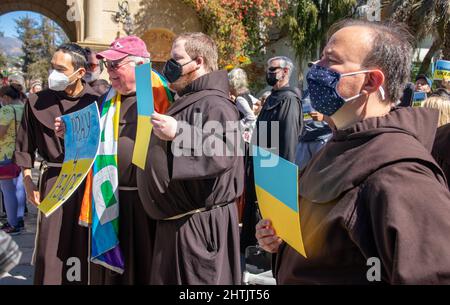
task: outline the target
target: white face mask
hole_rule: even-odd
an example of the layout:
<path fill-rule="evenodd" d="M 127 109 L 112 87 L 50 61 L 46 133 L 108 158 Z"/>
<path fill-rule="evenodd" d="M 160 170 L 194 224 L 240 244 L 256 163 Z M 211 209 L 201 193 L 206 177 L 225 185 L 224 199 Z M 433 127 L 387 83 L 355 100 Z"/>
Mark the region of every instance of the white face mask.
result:
<path fill-rule="evenodd" d="M 48 78 L 49 89 L 56 91 L 61 91 L 65 90 L 68 86 L 75 82 L 77 80 L 74 80 L 71 84 L 69 78 L 73 75 L 78 72 L 79 69 L 73 73 L 69 76 L 67 76 L 63 73 L 53 70 L 50 74 Z"/>
<path fill-rule="evenodd" d="M 100 69 L 97 69 L 93 72 L 86 72 L 85 76 L 82 78 L 88 83 L 95 81 L 99 79 L 100 75 L 101 74 Z"/>

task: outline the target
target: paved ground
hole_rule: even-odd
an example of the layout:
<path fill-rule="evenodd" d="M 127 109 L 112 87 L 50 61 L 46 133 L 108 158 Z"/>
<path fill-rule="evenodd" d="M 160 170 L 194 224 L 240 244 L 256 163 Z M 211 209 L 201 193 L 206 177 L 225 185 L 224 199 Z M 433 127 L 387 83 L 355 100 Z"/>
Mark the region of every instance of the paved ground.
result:
<path fill-rule="evenodd" d="M 0 281 L 0 285 L 32 285 L 33 279 L 34 267 L 30 265 L 33 252 L 36 227 L 36 222 L 37 210 L 33 205 L 28 204 L 28 208 L 29 210 L 28 214 L 25 218 L 25 230 L 19 235 L 12 237 L 18 245 L 22 253 L 22 256 L 19 264 L 13 269 L 4 277 Z"/>

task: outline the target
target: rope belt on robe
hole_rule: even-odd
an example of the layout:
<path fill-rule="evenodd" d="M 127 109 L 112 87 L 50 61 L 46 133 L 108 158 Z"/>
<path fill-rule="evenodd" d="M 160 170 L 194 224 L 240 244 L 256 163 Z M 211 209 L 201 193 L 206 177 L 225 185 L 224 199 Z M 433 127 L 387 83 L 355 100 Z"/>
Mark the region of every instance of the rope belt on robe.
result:
<path fill-rule="evenodd" d="M 198 209 L 193 210 L 185 213 L 179 214 L 168 218 L 162 219 L 166 221 L 172 220 L 176 220 L 182 218 L 186 216 L 204 212 L 212 210 L 218 208 L 227 206 L 227 205 L 231 203 L 223 203 L 225 204 L 221 204 L 215 205 L 211 207 L 206 207 Z"/>

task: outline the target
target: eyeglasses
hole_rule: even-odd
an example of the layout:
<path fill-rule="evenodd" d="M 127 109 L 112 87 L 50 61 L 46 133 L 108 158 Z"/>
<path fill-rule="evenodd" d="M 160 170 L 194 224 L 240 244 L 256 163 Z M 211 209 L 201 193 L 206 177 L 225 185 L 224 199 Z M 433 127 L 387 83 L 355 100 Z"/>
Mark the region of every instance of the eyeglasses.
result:
<path fill-rule="evenodd" d="M 125 65 L 131 62 L 134 62 L 131 60 L 127 60 L 129 61 L 122 61 L 124 62 L 116 61 L 102 61 L 104 66 L 109 70 L 113 70 L 114 71 L 119 69 L 120 67 Z"/>
<path fill-rule="evenodd" d="M 276 67 L 270 67 L 266 70 L 269 72 L 273 72 L 272 73 L 278 70 L 278 69 L 282 69 L 282 67 L 278 67 L 280 66 Z"/>

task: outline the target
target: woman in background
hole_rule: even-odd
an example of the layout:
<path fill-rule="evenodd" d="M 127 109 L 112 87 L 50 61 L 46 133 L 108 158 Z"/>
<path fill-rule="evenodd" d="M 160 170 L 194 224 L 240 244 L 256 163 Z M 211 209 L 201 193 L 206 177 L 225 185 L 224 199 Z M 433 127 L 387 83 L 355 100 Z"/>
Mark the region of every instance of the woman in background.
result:
<path fill-rule="evenodd" d="M 229 72 L 228 77 L 229 77 L 230 89 L 231 96 L 234 100 L 239 111 L 240 115 L 241 126 L 243 130 L 251 133 L 255 125 L 256 121 L 256 116 L 253 110 L 255 104 L 258 100 L 253 96 L 250 93 L 248 86 L 248 82 L 246 73 L 243 69 L 235 68 Z"/>
<path fill-rule="evenodd" d="M 423 102 L 422 107 L 429 108 L 431 108 L 439 110 L 439 119 L 437 128 L 438 127 L 450 123 L 450 98 L 445 98 L 447 97 L 441 96 L 433 95 Z"/>
<path fill-rule="evenodd" d="M 14 84 L 0 89 L 2 97 L 3 106 L 0 110 L 0 166 L 7 164 L 12 162 L 13 153 L 15 149 L 15 145 L 17 133 L 17 126 L 19 126 L 23 114 L 24 106 L 21 100 L 22 93 L 19 87 Z M 12 235 L 20 234 L 21 229 L 24 225 L 23 219 L 26 201 L 25 191 L 22 182 L 22 177 L 20 174 L 17 178 L 4 180 L 0 180 L 0 188 L 3 194 L 5 207 L 7 215 L 7 223 L 0 227 L 3 231 Z"/>

